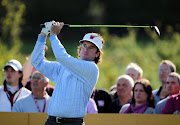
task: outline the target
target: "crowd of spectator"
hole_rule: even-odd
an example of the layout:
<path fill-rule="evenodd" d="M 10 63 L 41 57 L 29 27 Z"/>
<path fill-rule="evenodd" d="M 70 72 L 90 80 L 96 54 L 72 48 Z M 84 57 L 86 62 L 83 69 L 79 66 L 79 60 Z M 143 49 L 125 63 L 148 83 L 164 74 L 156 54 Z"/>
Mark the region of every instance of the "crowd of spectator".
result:
<path fill-rule="evenodd" d="M 91 97 L 87 106 L 87 113 L 119 113 L 123 114 L 127 113 L 150 114 L 179 114 L 180 108 L 180 75 L 176 71 L 176 66 L 169 60 L 164 60 L 159 64 L 158 75 L 159 79 L 162 84 L 160 88 L 156 90 L 152 90 L 151 82 L 147 79 L 143 77 L 143 71 L 140 66 L 135 63 L 130 63 L 126 69 L 125 74 L 121 75 L 117 78 L 116 82 L 110 89 L 110 91 L 94 88 Z M 5 79 L 3 84 L 0 88 L 0 112 L 42 112 L 47 113 L 48 108 L 50 100 L 55 86 L 49 85 L 49 79 L 44 76 L 31 65 L 31 54 L 27 60 L 23 67 L 19 61 L 14 59 L 6 63 L 3 70 L 4 72 Z"/>

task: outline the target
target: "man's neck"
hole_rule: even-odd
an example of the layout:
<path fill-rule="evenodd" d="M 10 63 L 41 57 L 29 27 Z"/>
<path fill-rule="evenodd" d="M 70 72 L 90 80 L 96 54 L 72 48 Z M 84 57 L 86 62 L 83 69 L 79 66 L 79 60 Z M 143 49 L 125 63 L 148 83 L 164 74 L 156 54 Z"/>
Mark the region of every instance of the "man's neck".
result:
<path fill-rule="evenodd" d="M 7 84 L 7 90 L 11 92 L 12 94 L 19 90 L 19 86 L 11 86 Z"/>
<path fill-rule="evenodd" d="M 33 91 L 32 89 L 32 93 L 34 97 L 39 99 L 43 99 L 43 98 L 46 94 L 46 92 L 44 91 Z"/>
<path fill-rule="evenodd" d="M 18 86 L 19 84 L 19 82 L 18 81 L 12 82 L 10 82 L 6 81 L 6 84 L 10 86 Z"/>
<path fill-rule="evenodd" d="M 121 97 L 123 96 L 119 97 L 119 101 L 121 105 L 123 105 L 127 103 L 131 98 L 131 96 L 125 97 Z"/>

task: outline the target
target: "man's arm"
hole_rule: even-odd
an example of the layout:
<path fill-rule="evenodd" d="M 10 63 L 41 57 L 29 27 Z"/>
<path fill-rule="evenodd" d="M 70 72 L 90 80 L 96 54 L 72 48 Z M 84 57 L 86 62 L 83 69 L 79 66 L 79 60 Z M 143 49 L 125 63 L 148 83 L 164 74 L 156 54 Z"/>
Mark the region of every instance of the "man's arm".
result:
<path fill-rule="evenodd" d="M 27 60 L 23 66 L 23 81 L 22 79 L 23 86 L 26 86 L 27 82 L 28 82 L 29 78 L 31 75 L 33 68 L 32 64 L 31 63 L 31 59 L 32 53 L 27 59 Z"/>
<path fill-rule="evenodd" d="M 62 28 L 64 24 L 65 23 L 58 23 L 58 22 L 53 24 L 50 34 L 51 35 L 50 39 L 53 52 L 58 62 L 59 62 L 68 70 L 74 75 L 81 79 L 86 80 L 86 83 L 90 81 L 96 82 L 99 74 L 97 65 L 92 61 L 79 60 L 79 59 L 73 57 L 68 54 L 67 53 L 65 49 L 61 43 L 58 39 L 57 36 Z"/>
<path fill-rule="evenodd" d="M 36 44 L 32 53 L 31 62 L 34 67 L 44 75 L 50 79 L 51 81 L 56 82 L 57 77 L 59 73 L 59 70 L 61 66 L 56 62 L 45 61 L 45 56 L 44 58 L 45 53 L 44 49 L 45 49 L 46 38 L 44 33 L 40 33 L 37 40 Z"/>
<path fill-rule="evenodd" d="M 171 96 L 167 101 L 162 111 L 162 114 L 173 114 L 174 110 L 174 104 L 173 106 L 174 102 L 173 104 L 173 98 Z"/>
<path fill-rule="evenodd" d="M 27 86 L 26 85 L 33 71 L 33 67 L 34 68 L 32 64 L 31 63 L 32 52 L 28 58 L 27 56 L 27 59 L 24 65 L 23 66 L 23 81 L 22 79 L 23 86 Z M 47 48 L 49 47 L 45 46 L 45 52 L 49 49 Z"/>

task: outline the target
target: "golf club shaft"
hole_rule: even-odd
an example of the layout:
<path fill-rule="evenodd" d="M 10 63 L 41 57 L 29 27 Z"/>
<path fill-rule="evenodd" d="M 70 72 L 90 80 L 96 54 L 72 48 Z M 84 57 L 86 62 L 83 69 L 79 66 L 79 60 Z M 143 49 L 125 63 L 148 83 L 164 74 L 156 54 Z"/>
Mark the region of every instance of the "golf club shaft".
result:
<path fill-rule="evenodd" d="M 140 28 L 149 28 L 152 26 L 139 26 L 125 25 L 76 25 L 64 24 L 65 26 L 72 27 L 127 27 L 125 28 L 129 27 Z"/>

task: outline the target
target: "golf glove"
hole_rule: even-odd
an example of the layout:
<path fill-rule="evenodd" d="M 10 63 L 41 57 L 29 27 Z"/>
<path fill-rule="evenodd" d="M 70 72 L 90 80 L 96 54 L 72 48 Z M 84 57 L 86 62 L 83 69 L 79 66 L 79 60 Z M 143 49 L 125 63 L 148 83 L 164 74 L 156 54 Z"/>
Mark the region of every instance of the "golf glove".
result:
<path fill-rule="evenodd" d="M 53 21 L 49 22 L 45 22 L 44 25 L 46 27 L 42 28 L 41 32 L 45 34 L 46 34 L 46 36 L 49 34 L 53 23 L 55 23 L 54 19 Z"/>

